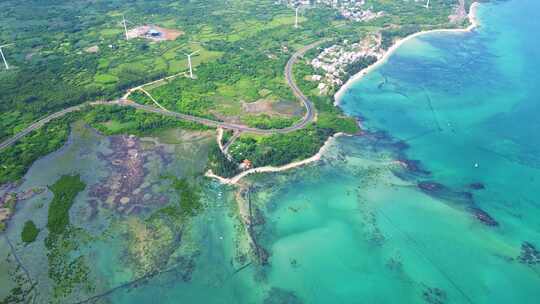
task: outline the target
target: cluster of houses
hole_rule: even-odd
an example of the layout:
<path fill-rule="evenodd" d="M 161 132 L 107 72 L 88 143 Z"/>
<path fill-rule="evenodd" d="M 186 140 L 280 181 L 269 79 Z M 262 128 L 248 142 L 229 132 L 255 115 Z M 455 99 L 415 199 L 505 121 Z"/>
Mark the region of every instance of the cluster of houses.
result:
<path fill-rule="evenodd" d="M 343 17 L 349 20 L 356 21 L 368 21 L 380 17 L 384 15 L 384 11 L 377 12 L 371 11 L 373 10 L 365 7 L 365 0 L 277 0 L 276 3 L 279 4 L 286 4 L 294 7 L 318 5 L 330 7 L 338 10 Z"/>
<path fill-rule="evenodd" d="M 332 88 L 338 87 L 342 85 L 348 76 L 346 72 L 346 67 L 365 57 L 373 56 L 379 60 L 385 54 L 381 47 L 381 36 L 380 35 L 371 35 L 359 42 L 351 43 L 346 40 L 339 44 L 333 45 L 325 49 L 316 57 L 310 63 L 317 71 L 321 71 L 323 75 L 313 75 L 311 80 L 319 82 L 318 87 L 321 95 L 326 94 Z"/>

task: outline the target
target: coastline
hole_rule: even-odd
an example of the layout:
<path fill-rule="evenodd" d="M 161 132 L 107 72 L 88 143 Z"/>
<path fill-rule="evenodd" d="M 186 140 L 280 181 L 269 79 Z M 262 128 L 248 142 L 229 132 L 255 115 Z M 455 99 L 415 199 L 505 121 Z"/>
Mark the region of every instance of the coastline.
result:
<path fill-rule="evenodd" d="M 237 175 L 230 178 L 226 178 L 219 176 L 215 174 L 209 169 L 204 176 L 218 180 L 221 184 L 234 185 L 238 184 L 241 179 L 251 174 L 260 173 L 279 172 L 303 166 L 316 161 L 320 160 L 322 156 L 326 151 L 330 145 L 337 137 L 344 136 L 351 136 L 341 132 L 333 135 L 328 138 L 323 145 L 316 154 L 309 158 L 303 160 L 297 161 L 281 166 L 277 167 L 271 166 L 267 166 L 250 169 L 242 172 Z"/>
<path fill-rule="evenodd" d="M 464 33 L 469 32 L 480 26 L 480 24 L 476 15 L 479 2 L 473 2 L 470 7 L 468 17 L 470 24 L 467 28 L 447 29 L 438 29 L 421 31 L 403 38 L 395 42 L 384 54 L 380 59 L 371 65 L 365 68 L 350 78 L 334 95 L 334 106 L 339 106 L 343 95 L 352 84 L 362 78 L 381 65 L 387 62 L 388 58 L 405 42 L 421 35 L 432 33 Z M 221 184 L 234 185 L 238 184 L 241 179 L 251 174 L 257 173 L 280 172 L 299 167 L 319 160 L 328 148 L 331 141 L 340 136 L 347 135 L 343 133 L 337 133 L 329 137 L 317 153 L 311 157 L 306 159 L 290 163 L 279 167 L 267 166 L 250 169 L 242 172 L 237 175 L 230 178 L 226 178 L 216 175 L 209 169 L 204 176 L 218 180 Z"/>
<path fill-rule="evenodd" d="M 467 28 L 447 29 L 438 29 L 421 31 L 405 37 L 397 41 L 387 50 L 385 52 L 381 59 L 380 59 L 371 65 L 365 68 L 350 78 L 334 95 L 334 106 L 339 106 L 344 93 L 348 90 L 353 83 L 361 79 L 375 69 L 386 62 L 390 57 L 401 45 L 409 40 L 425 34 L 436 33 L 464 33 L 469 32 L 481 25 L 476 15 L 479 2 L 473 2 L 470 7 L 468 17 L 470 24 Z"/>

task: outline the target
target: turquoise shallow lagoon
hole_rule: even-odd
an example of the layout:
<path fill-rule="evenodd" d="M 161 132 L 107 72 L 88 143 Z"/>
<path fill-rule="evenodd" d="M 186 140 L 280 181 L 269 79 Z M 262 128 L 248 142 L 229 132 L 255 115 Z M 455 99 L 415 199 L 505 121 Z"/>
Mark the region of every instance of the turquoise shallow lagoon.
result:
<path fill-rule="evenodd" d="M 540 266 L 537 252 L 529 246 L 540 247 L 540 93 L 540 58 L 536 36 L 540 29 L 538 14 L 540 3 L 530 0 L 482 4 L 479 10 L 481 27 L 469 33 L 435 33 L 423 35 L 406 43 L 383 65 L 349 88 L 341 102 L 346 112 L 361 119 L 368 132 L 361 138 L 340 138 L 319 168 L 308 168 L 275 179 L 282 188 L 263 198 L 270 221 L 263 232 L 272 254 L 269 280 L 275 285 L 294 292 L 307 303 L 537 303 L 540 296 Z"/>
<path fill-rule="evenodd" d="M 349 88 L 341 103 L 346 112 L 361 119 L 368 132 L 364 137 L 340 139 L 322 168 L 304 170 L 318 173 L 303 173 L 310 178 L 295 179 L 270 200 L 278 207 L 269 212 L 274 224 L 268 238 L 272 251 L 273 268 L 271 278 L 283 288 L 294 290 L 309 303 L 537 303 L 540 296 L 540 270 L 537 251 L 530 250 L 529 244 L 540 247 L 540 103 L 539 43 L 535 37 L 540 29 L 537 13 L 540 5 L 537 1 L 510 1 L 484 5 L 478 10 L 482 26 L 470 33 L 434 33 L 421 36 L 406 43 L 382 66 Z M 287 270 L 287 259 L 297 259 L 298 269 Z M 289 215 L 290 206 L 306 206 L 296 214 Z M 392 160 L 400 160 L 404 170 L 397 169 Z"/>

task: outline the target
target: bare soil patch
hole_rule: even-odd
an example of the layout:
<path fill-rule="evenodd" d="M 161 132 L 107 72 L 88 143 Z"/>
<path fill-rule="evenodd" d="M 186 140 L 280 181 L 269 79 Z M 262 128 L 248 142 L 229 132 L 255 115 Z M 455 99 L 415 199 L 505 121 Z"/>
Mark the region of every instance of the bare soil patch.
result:
<path fill-rule="evenodd" d="M 265 114 L 273 116 L 290 116 L 301 115 L 303 111 L 303 107 L 296 102 L 278 101 L 274 101 L 266 99 L 261 99 L 255 102 L 247 103 L 242 102 L 242 109 L 244 113 L 251 114 Z"/>
<path fill-rule="evenodd" d="M 242 102 L 242 110 L 247 113 L 254 114 L 264 113 L 268 113 L 272 111 L 272 101 L 266 100 L 257 100 L 259 101 L 248 103 Z"/>
<path fill-rule="evenodd" d="M 92 46 L 85 49 L 85 52 L 90 53 L 95 53 L 99 52 L 99 46 L 95 45 L 96 46 Z"/>
<path fill-rule="evenodd" d="M 152 41 L 171 41 L 176 39 L 185 33 L 181 31 L 174 29 L 169 29 L 161 27 L 154 25 L 145 25 L 134 28 L 128 31 L 128 38 L 143 38 L 148 39 Z"/>

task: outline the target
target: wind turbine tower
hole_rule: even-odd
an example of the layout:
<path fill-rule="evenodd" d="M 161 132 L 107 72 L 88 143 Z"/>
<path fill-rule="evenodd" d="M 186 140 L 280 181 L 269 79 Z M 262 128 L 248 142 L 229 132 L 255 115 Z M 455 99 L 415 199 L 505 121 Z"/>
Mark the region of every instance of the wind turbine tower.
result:
<path fill-rule="evenodd" d="M 196 51 L 190 54 L 185 53 L 185 54 L 188 58 L 189 70 L 191 80 L 192 79 L 194 79 L 193 70 L 192 65 L 191 56 L 199 52 L 199 50 Z"/>
<path fill-rule="evenodd" d="M 126 22 L 127 22 L 124 15 L 122 15 L 123 18 L 122 23 L 124 28 L 126 41 L 129 40 L 127 28 L 127 26 Z"/>
<path fill-rule="evenodd" d="M 297 6 L 295 9 L 295 26 L 293 27 L 298 28 L 298 24 L 299 8 L 301 7 Z"/>
<path fill-rule="evenodd" d="M 0 54 L 3 60 L 6 70 L 9 70 L 9 66 L 5 57 L 2 49 L 5 47 L 7 47 L 12 45 L 14 44 L 8 44 L 0 46 Z"/>
<path fill-rule="evenodd" d="M 425 6 L 428 10 L 429 8 L 430 0 L 427 0 L 426 6 Z"/>

